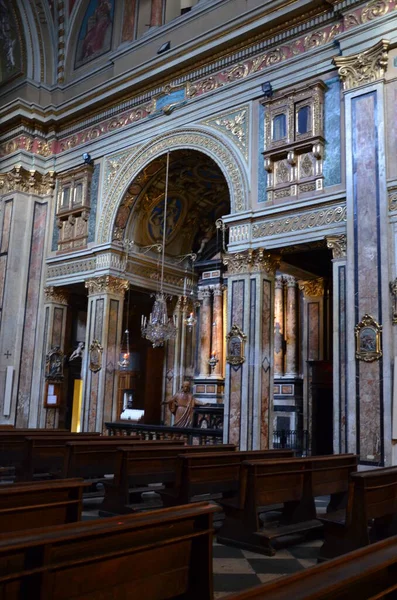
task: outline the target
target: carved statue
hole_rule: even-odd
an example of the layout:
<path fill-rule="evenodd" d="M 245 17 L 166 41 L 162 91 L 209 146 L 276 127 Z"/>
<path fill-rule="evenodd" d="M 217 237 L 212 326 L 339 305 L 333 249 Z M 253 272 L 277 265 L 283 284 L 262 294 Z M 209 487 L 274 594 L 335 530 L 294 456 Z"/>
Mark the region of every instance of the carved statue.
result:
<path fill-rule="evenodd" d="M 185 380 L 182 385 L 182 389 L 170 399 L 162 403 L 168 405 L 171 412 L 175 418 L 174 427 L 191 427 L 192 424 L 193 412 L 195 406 L 199 406 L 204 404 L 194 398 L 191 392 L 190 382 Z"/>
<path fill-rule="evenodd" d="M 84 349 L 85 347 L 85 343 L 83 342 L 79 342 L 77 347 L 72 353 L 69 358 L 69 362 L 76 359 L 77 358 L 82 358 Z"/>

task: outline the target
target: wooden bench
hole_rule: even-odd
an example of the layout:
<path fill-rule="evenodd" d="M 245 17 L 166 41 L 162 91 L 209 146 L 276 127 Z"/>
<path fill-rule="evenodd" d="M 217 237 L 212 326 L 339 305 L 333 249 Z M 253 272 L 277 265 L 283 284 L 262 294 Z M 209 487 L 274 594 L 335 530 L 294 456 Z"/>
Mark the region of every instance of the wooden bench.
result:
<path fill-rule="evenodd" d="M 57 432 L 50 430 L 9 430 L 0 432 L 0 466 L 4 467 L 11 466 L 20 467 L 25 457 L 26 448 L 25 447 L 25 441 L 27 437 L 32 438 L 50 438 L 67 436 L 71 439 L 82 439 L 77 436 L 84 436 L 88 439 L 89 438 L 99 437 L 99 433 L 84 434 L 65 432 L 67 431 Z"/>
<path fill-rule="evenodd" d="M 86 522 L 22 533 L 8 539 L 0 535 L 0 597 L 9 600 L 28 598 L 51 600 L 81 600 L 85 599 L 116 600 L 143 598 L 147 600 L 213 600 L 212 569 L 212 517 L 217 508 L 206 503 L 202 503 L 140 514 Z"/>
<path fill-rule="evenodd" d="M 319 560 L 326 560 L 367 545 L 373 541 L 378 540 L 397 533 L 397 467 L 391 467 L 355 473 L 351 477 L 349 488 L 349 495 L 346 509 L 330 513 L 322 517 L 321 521 L 324 525 L 324 534 L 325 540 L 319 556 Z"/>
<path fill-rule="evenodd" d="M 354 600 L 395 600 L 397 587 L 397 537 L 393 537 L 386 540 L 347 554 L 342 557 L 338 558 L 287 577 L 280 578 L 272 582 L 254 587 L 243 592 L 226 596 L 228 600 Z"/>
<path fill-rule="evenodd" d="M 104 474 L 107 473 L 113 473 L 113 470 L 102 470 L 109 465 L 100 462 L 104 457 L 99 454 L 95 457 L 92 450 L 102 448 L 110 454 L 113 451 L 120 445 L 120 441 L 117 441 L 109 437 L 95 436 L 94 437 L 89 434 L 73 434 L 73 436 L 47 436 L 25 437 L 24 457 L 18 478 L 22 480 L 32 480 L 35 474 L 47 474 L 54 478 L 67 477 L 79 477 L 83 475 L 72 475 L 70 470 L 65 474 L 65 463 L 69 450 L 68 444 L 75 441 L 79 444 L 86 444 L 85 449 L 92 448 L 91 457 L 96 462 L 97 472 Z M 168 441 L 145 441 L 132 438 L 128 438 L 124 443 L 129 446 L 134 445 L 140 446 L 144 445 L 165 446 L 174 444 Z M 177 443 L 183 447 L 183 441 Z M 112 466 L 113 469 L 114 460 Z"/>
<path fill-rule="evenodd" d="M 180 458 L 180 468 L 177 472 L 177 479 L 174 487 L 161 492 L 163 500 L 166 505 L 190 503 L 195 496 L 205 494 L 222 494 L 224 497 L 237 494 L 239 483 L 241 465 L 243 461 L 260 459 L 265 460 L 294 457 L 293 450 L 258 450 L 256 451 L 247 451 L 205 453 L 188 453 Z"/>
<path fill-rule="evenodd" d="M 219 501 L 224 509 L 226 517 L 218 539 L 221 543 L 235 545 L 273 556 L 276 551 L 273 544 L 278 538 L 293 534 L 306 532 L 322 528 L 321 523 L 317 518 L 315 503 L 315 496 L 335 495 L 333 504 L 341 503 L 347 495 L 349 476 L 357 470 L 357 456 L 352 454 L 320 457 L 243 462 L 241 471 L 239 496 Z M 283 503 L 283 509 L 279 518 L 271 523 L 266 522 L 262 528 L 260 514 L 267 507 Z"/>
<path fill-rule="evenodd" d="M 174 487 L 178 480 L 178 476 L 181 464 L 179 457 L 184 454 L 204 454 L 210 454 L 220 452 L 235 453 L 235 445 L 210 445 L 206 446 L 176 446 L 159 449 L 148 447 L 136 447 L 132 449 L 127 447 L 119 447 L 117 454 L 117 467 L 115 471 L 114 481 L 105 484 L 105 496 L 102 510 L 114 513 L 131 512 L 129 505 L 132 500 L 139 502 L 142 493 L 149 485 L 158 484 L 164 485 L 168 488 Z"/>
<path fill-rule="evenodd" d="M 82 479 L 73 479 L 48 482 L 28 483 L 15 483 L 0 486 L 0 532 L 18 531 L 33 528 L 64 524 L 79 521 L 81 517 L 83 489 L 85 485 Z"/>
<path fill-rule="evenodd" d="M 106 439 L 105 444 L 102 440 L 67 442 L 62 473 L 62 477 L 66 478 L 77 477 L 81 477 L 85 479 L 96 478 L 102 478 L 108 474 L 114 474 L 117 468 L 118 462 L 118 456 L 117 451 L 121 444 L 126 447 L 143 447 L 147 448 L 172 447 L 178 446 L 181 448 L 185 445 L 182 440 L 177 442 L 168 440 L 144 440 L 129 438 L 122 441 L 111 437 Z"/>

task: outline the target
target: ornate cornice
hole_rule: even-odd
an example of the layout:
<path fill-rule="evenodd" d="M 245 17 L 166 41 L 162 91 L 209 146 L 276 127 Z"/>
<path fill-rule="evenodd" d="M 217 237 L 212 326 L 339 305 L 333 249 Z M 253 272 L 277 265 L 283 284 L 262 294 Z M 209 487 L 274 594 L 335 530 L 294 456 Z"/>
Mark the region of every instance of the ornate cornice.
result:
<path fill-rule="evenodd" d="M 327 247 L 332 250 L 334 259 L 341 259 L 346 257 L 347 245 L 347 236 L 343 234 L 339 235 L 332 235 L 326 237 Z"/>
<path fill-rule="evenodd" d="M 242 273 L 248 273 L 256 271 L 263 271 L 271 275 L 275 273 L 280 264 L 280 258 L 278 255 L 274 255 L 268 252 L 264 249 L 260 248 L 255 250 L 251 249 L 240 253 L 230 254 L 226 255 L 223 260 L 223 264 L 227 267 L 228 274 L 231 275 Z"/>
<path fill-rule="evenodd" d="M 0 195 L 15 192 L 23 192 L 31 194 L 43 195 L 48 195 L 52 194 L 55 184 L 55 171 L 50 171 L 44 174 L 43 174 L 35 170 L 27 170 L 20 166 L 16 166 L 9 172 L 0 174 Z"/>
<path fill-rule="evenodd" d="M 85 283 L 85 286 L 88 290 L 88 296 L 95 295 L 109 294 L 118 295 L 124 295 L 124 292 L 129 288 L 129 284 L 128 280 L 123 279 L 119 278 L 109 275 L 106 275 L 95 278 L 88 279 Z"/>
<path fill-rule="evenodd" d="M 382 79 L 387 69 L 388 61 L 388 50 L 390 43 L 388 40 L 382 40 L 367 50 L 360 53 L 348 56 L 336 57 L 332 60 L 338 69 L 338 73 L 343 85 L 344 90 L 352 89 Z"/>
<path fill-rule="evenodd" d="M 68 304 L 68 292 L 62 288 L 58 287 L 50 286 L 44 288 L 44 303 L 52 303 L 66 305 Z"/>
<path fill-rule="evenodd" d="M 324 295 L 325 280 L 321 277 L 316 279 L 304 281 L 299 281 L 299 289 L 303 291 L 304 295 L 307 297 L 320 297 Z"/>
<path fill-rule="evenodd" d="M 346 205 L 338 205 L 329 207 L 306 211 L 276 219 L 269 219 L 265 221 L 260 221 L 252 225 L 252 235 L 253 239 L 298 231 L 302 231 L 330 225 L 329 224 L 346 222 Z"/>

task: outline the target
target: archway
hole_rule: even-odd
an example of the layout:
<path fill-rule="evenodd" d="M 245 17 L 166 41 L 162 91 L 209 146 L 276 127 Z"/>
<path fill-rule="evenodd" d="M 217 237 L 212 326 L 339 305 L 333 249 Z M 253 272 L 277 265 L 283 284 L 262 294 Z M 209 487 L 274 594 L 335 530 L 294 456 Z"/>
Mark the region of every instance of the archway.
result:
<path fill-rule="evenodd" d="M 199 397 L 213 403 L 222 401 L 223 383 L 223 295 L 221 256 L 221 240 L 215 226 L 216 220 L 230 212 L 229 188 L 221 170 L 211 157 L 196 150 L 178 149 L 170 152 L 169 180 L 166 225 L 164 219 L 166 154 L 157 157 L 144 167 L 129 185 L 120 205 L 113 231 L 117 240 L 134 240 L 126 274 L 131 283 L 126 302 L 123 320 L 130 333 L 134 369 L 130 375 L 121 374 L 119 381 L 119 411 L 124 408 L 124 389 L 134 390 L 134 407 L 145 411 L 144 422 L 152 424 L 169 421 L 169 415 L 160 412 L 161 401 L 170 397 L 177 391 L 185 378 L 191 381 L 195 392 L 200 391 Z M 178 328 L 177 336 L 162 348 L 153 348 L 149 342 L 141 336 L 141 316 L 149 316 L 153 302 L 151 295 L 157 290 L 159 270 L 157 265 L 156 244 L 161 243 L 164 225 L 166 229 L 165 261 L 167 276 L 172 268 L 174 284 L 179 289 L 168 304 L 169 315 L 173 314 Z M 147 260 L 147 281 L 139 283 L 130 273 L 135 261 L 141 262 Z M 212 374 L 208 361 L 212 353 L 216 351 L 219 363 L 216 377 Z M 198 323 L 193 329 L 186 325 L 186 314 L 197 311 Z M 198 292 L 205 288 L 207 293 L 205 306 L 197 307 Z M 192 252 L 197 256 L 193 266 L 188 257 Z M 215 299 L 215 289 L 220 289 L 221 297 Z M 206 361 L 202 361 L 202 352 L 206 353 Z"/>

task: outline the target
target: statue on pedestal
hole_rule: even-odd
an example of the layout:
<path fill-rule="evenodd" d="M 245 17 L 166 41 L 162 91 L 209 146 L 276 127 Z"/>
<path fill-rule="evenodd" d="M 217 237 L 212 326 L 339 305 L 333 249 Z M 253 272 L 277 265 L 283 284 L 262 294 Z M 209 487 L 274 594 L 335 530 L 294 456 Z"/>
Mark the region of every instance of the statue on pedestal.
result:
<path fill-rule="evenodd" d="M 174 427 L 191 427 L 192 423 L 194 407 L 204 404 L 196 400 L 191 392 L 190 382 L 185 380 L 180 391 L 175 394 L 172 398 L 162 403 L 163 404 L 167 404 L 171 412 L 175 416 Z"/>

